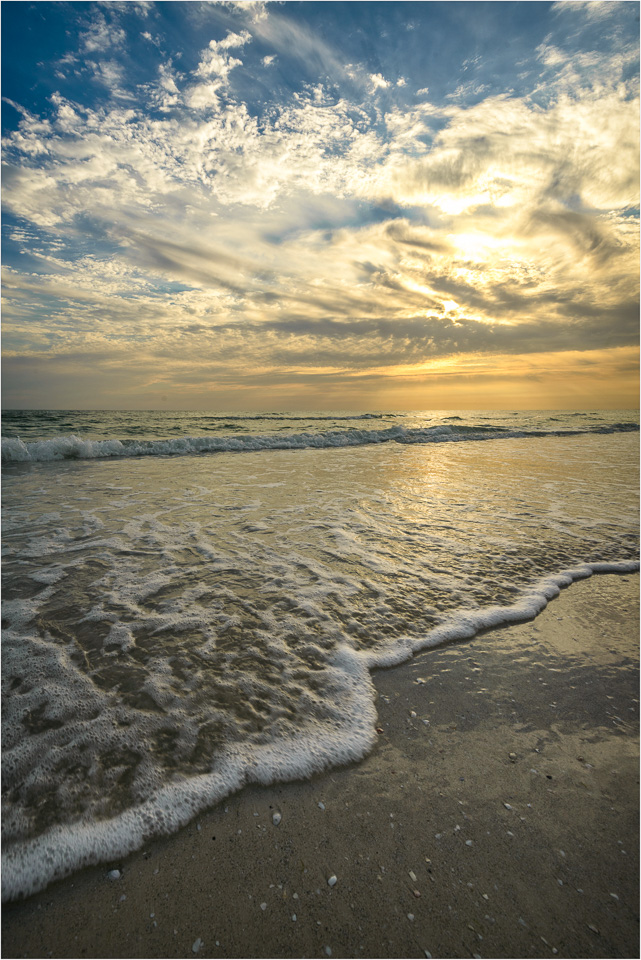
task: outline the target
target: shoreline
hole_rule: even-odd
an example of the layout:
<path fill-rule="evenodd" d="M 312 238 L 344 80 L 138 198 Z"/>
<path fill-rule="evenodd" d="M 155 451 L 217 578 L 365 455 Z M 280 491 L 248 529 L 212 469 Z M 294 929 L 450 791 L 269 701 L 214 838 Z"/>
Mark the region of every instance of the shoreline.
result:
<path fill-rule="evenodd" d="M 424 651 L 395 668 L 374 671 L 379 738 L 371 754 L 358 764 L 331 770 L 308 781 L 244 788 L 176 834 L 150 842 L 121 862 L 87 869 L 25 900 L 4 905 L 3 952 L 4 957 L 226 957 L 327 956 L 362 957 L 638 956 L 638 574 L 600 574 L 566 589 L 534 620 L 488 630 L 469 641 Z M 119 880 L 107 879 L 111 869 L 122 871 Z"/>
<path fill-rule="evenodd" d="M 376 739 L 376 693 L 373 675 L 377 672 L 405 664 L 423 652 L 457 645 L 502 627 L 535 620 L 551 601 L 572 584 L 599 574 L 634 574 L 639 572 L 639 562 L 629 560 L 584 563 L 540 579 L 512 605 L 500 605 L 461 611 L 435 627 L 423 638 L 415 639 L 382 656 L 362 654 L 354 661 L 348 652 L 347 672 L 360 671 L 360 680 L 369 688 L 352 711 L 351 743 L 345 749 L 345 731 L 334 736 L 330 730 L 314 739 L 315 760 L 298 769 L 292 764 L 287 777 L 278 776 L 278 767 L 269 764 L 270 747 L 263 751 L 260 747 L 235 764 L 232 755 L 226 761 L 227 788 L 201 789 L 195 805 L 190 780 L 169 788 L 169 807 L 185 810 L 184 814 L 162 831 L 151 833 L 145 841 L 146 828 L 140 821 L 145 814 L 154 819 L 157 807 L 164 800 L 162 791 L 152 800 L 141 804 L 133 821 L 126 812 L 103 823 L 98 835 L 90 828 L 44 835 L 33 840 L 22 853 L 23 877 L 4 882 L 11 873 L 11 857 L 2 857 L 2 903 L 23 899 L 41 892 L 53 883 L 64 880 L 86 868 L 129 856 L 156 839 L 177 834 L 196 818 L 252 784 L 292 782 L 325 774 L 338 767 L 360 763 L 371 751 Z M 287 743 L 278 753 L 297 752 L 302 736 Z M 40 863 L 44 855 L 48 858 L 49 870 L 44 872 Z M 354 734 L 354 718 L 361 729 Z M 248 764 L 255 769 L 251 776 L 247 772 Z M 111 850 L 112 856 L 104 856 L 105 847 Z"/>

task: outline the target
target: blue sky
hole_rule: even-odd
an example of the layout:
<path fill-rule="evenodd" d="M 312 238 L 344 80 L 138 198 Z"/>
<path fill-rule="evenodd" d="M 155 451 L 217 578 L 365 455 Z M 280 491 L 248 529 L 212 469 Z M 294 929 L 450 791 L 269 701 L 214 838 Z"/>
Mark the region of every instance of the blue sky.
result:
<path fill-rule="evenodd" d="M 639 3 L 400 3 L 39 3 L 2 3 L 3 245 L 3 407 L 324 408 L 328 409 L 636 406 L 638 394 Z"/>

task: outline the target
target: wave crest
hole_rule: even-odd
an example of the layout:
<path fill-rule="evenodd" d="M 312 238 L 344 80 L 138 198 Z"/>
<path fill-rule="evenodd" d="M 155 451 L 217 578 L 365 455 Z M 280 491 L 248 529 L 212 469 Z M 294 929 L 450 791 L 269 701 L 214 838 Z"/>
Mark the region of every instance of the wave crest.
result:
<path fill-rule="evenodd" d="M 94 440 L 84 439 L 72 434 L 41 440 L 25 442 L 18 438 L 2 438 L 2 463 L 37 462 L 80 459 L 125 458 L 155 456 L 183 456 L 207 453 L 242 452 L 257 452 L 265 450 L 285 450 L 353 447 L 393 442 L 411 445 L 438 442 L 465 442 L 501 439 L 612 433 L 639 431 L 639 424 L 625 422 L 583 430 L 512 430 L 504 426 L 439 425 L 416 428 L 405 428 L 399 425 L 384 429 L 356 429 L 283 435 L 253 434 L 230 436 L 207 436 L 171 438 L 150 440 L 118 439 Z"/>

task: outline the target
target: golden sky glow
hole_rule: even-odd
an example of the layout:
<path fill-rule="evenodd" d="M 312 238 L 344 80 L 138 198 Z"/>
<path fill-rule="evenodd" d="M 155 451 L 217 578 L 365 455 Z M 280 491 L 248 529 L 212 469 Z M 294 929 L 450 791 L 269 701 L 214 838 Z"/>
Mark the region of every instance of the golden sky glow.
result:
<path fill-rule="evenodd" d="M 99 4 L 85 8 L 45 3 L 37 66 L 10 46 L 29 13 L 21 3 L 5 15 L 4 200 L 3 397 L 4 407 L 331 408 L 590 408 L 638 405 L 639 148 L 638 4 L 596 2 L 543 4 Z"/>

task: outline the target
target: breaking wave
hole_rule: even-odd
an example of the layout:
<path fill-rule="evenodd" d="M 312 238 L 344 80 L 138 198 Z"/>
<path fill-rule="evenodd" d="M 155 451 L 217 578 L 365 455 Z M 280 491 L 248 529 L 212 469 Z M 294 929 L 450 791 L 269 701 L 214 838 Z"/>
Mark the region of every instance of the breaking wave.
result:
<path fill-rule="evenodd" d="M 393 442 L 406 445 L 552 436 L 569 437 L 587 434 L 607 434 L 640 431 L 637 423 L 622 422 L 604 425 L 599 425 L 583 430 L 525 430 L 496 425 L 483 426 L 459 424 L 409 428 L 400 425 L 380 430 L 354 428 L 313 433 L 307 432 L 286 435 L 260 434 L 248 434 L 232 436 L 206 436 L 154 439 L 108 439 L 100 440 L 84 439 L 73 434 L 26 442 L 18 437 L 6 437 L 2 439 L 2 463 L 9 463 L 114 458 L 128 458 L 157 456 L 168 457 L 233 452 L 257 452 L 267 450 L 284 450 L 356 447 Z"/>

